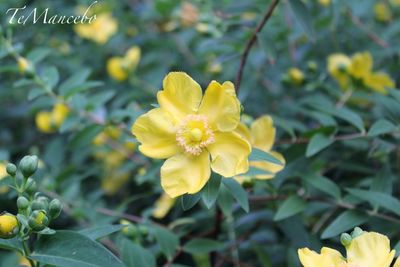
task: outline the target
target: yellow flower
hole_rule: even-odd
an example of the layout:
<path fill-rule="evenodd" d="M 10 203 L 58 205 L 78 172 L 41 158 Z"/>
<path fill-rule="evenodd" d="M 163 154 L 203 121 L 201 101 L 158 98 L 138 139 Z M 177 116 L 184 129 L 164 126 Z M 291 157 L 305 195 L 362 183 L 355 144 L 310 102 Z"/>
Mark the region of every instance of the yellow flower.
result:
<path fill-rule="evenodd" d="M 391 78 L 391 77 L 384 73 L 380 72 L 375 72 L 366 77 L 365 81 L 364 81 L 366 86 L 379 93 L 383 94 L 387 94 L 387 89 L 385 88 L 391 88 L 395 87 L 395 83 Z"/>
<path fill-rule="evenodd" d="M 152 215 L 154 218 L 161 219 L 165 217 L 174 205 L 177 199 L 169 197 L 168 195 L 164 193 L 159 197 L 155 203 L 155 207 L 153 211 Z"/>
<path fill-rule="evenodd" d="M 130 48 L 127 52 L 124 57 L 114 57 L 110 58 L 107 62 L 107 70 L 110 76 L 114 79 L 118 81 L 123 81 L 127 79 L 131 71 L 132 72 L 136 68 L 139 63 L 141 56 L 141 51 L 139 47 L 135 46 L 135 47 Z"/>
<path fill-rule="evenodd" d="M 392 16 L 390 8 L 386 3 L 382 2 L 379 2 L 375 4 L 373 8 L 375 16 L 375 19 L 380 22 L 386 22 L 390 21 Z"/>
<path fill-rule="evenodd" d="M 318 0 L 319 4 L 326 7 L 327 6 L 329 6 L 331 2 L 330 0 Z"/>
<path fill-rule="evenodd" d="M 69 110 L 68 106 L 62 103 L 57 103 L 53 108 L 51 111 L 42 111 L 38 112 L 35 119 L 37 128 L 42 132 L 45 133 L 52 133 L 56 131 L 63 123 L 68 115 L 69 111 Z"/>
<path fill-rule="evenodd" d="M 290 68 L 289 67 L 288 74 L 287 72 L 289 78 L 292 83 L 292 84 L 297 85 L 297 86 L 302 84 L 304 81 L 304 76 L 303 72 L 299 69 L 294 67 Z"/>
<path fill-rule="evenodd" d="M 353 55 L 351 59 L 351 63 L 349 67 L 349 74 L 355 78 L 362 80 L 363 80 L 371 74 L 373 65 L 373 60 L 371 54 L 368 52 L 363 52 L 361 53 L 357 53 Z"/>
<path fill-rule="evenodd" d="M 25 73 L 30 67 L 31 69 L 31 65 L 30 63 L 26 58 L 22 57 L 18 57 L 17 60 L 18 68 L 21 73 Z"/>
<path fill-rule="evenodd" d="M 400 0 L 390 0 L 390 4 L 396 7 L 400 6 Z"/>
<path fill-rule="evenodd" d="M 388 238 L 381 234 L 373 232 L 365 232 L 357 237 L 353 238 L 349 246 L 346 246 L 347 258 L 344 258 L 338 251 L 328 248 L 323 247 L 320 254 L 305 248 L 297 250 L 301 262 L 304 267 L 320 267 L 324 266 L 335 267 L 369 267 L 367 266 L 376 267 L 389 267 L 395 255 L 395 251 L 390 249 L 390 242 Z"/>
<path fill-rule="evenodd" d="M 8 176 L 8 174 L 6 170 L 6 165 L 7 164 L 0 162 L 0 181 Z M 4 185 L 5 186 L 0 186 L 0 194 L 3 194 L 8 192 L 9 190 L 8 186 Z"/>
<path fill-rule="evenodd" d="M 171 197 L 176 197 L 186 193 L 193 194 L 199 192 L 208 181 L 211 173 L 210 167 L 215 172 L 225 177 L 232 177 L 239 174 L 244 173 L 248 170 L 248 157 L 251 151 L 251 146 L 244 138 L 234 131 L 240 120 L 240 104 L 236 96 L 234 85 L 230 82 L 219 83 L 214 80 L 210 83 L 203 96 L 201 86 L 184 72 L 170 72 L 163 81 L 163 90 L 158 92 L 157 97 L 160 106 L 139 117 L 132 127 L 132 132 L 140 143 L 139 149 L 145 156 L 161 159 L 167 159 L 161 168 L 161 184 L 166 193 Z"/>
<path fill-rule="evenodd" d="M 106 128 L 93 139 L 93 144 L 97 145 L 98 146 L 104 145 L 107 141 L 107 139 L 116 140 L 118 140 L 122 134 L 120 129 L 114 126 L 107 126 Z"/>
<path fill-rule="evenodd" d="M 343 54 L 337 53 L 338 54 L 333 54 L 328 57 L 328 71 L 331 76 L 338 82 L 340 87 L 343 89 L 347 89 L 350 82 L 350 80 L 347 72 L 351 64 L 351 59 L 347 56 Z"/>
<path fill-rule="evenodd" d="M 198 21 L 199 17 L 199 12 L 196 6 L 188 2 L 183 2 L 181 8 L 180 19 L 181 17 L 181 22 L 183 26 L 188 27 L 194 25 Z"/>
<path fill-rule="evenodd" d="M 6 213 L 1 215 L 0 216 L 0 238 L 6 239 L 11 238 L 15 235 L 19 227 L 19 224 L 17 219 L 14 215 Z"/>
<path fill-rule="evenodd" d="M 113 195 L 119 191 L 129 180 L 129 174 L 128 172 L 118 171 L 112 170 L 114 171 L 111 171 L 106 175 L 102 181 L 101 187 L 107 195 Z"/>
<path fill-rule="evenodd" d="M 74 27 L 75 31 L 80 37 L 88 39 L 100 44 L 104 44 L 108 41 L 110 37 L 116 33 L 118 28 L 118 24 L 116 20 L 112 16 L 110 13 L 103 13 L 98 15 L 92 23 L 88 24 L 79 24 Z"/>
<path fill-rule="evenodd" d="M 276 130 L 273 126 L 273 121 L 270 116 L 264 115 L 256 120 L 252 123 L 250 129 L 243 123 L 240 123 L 239 127 L 236 130 L 239 134 L 248 140 L 251 144 L 254 147 L 269 153 L 281 161 L 284 165 L 279 165 L 272 163 L 264 161 L 250 161 L 249 166 L 272 173 L 270 174 L 259 174 L 254 176 L 254 178 L 259 179 L 271 179 L 280 171 L 284 168 L 285 160 L 283 156 L 279 153 L 275 151 L 271 151 L 273 145 L 275 140 Z M 242 176 L 237 176 L 236 179 L 241 182 L 248 179 L 250 177 Z"/>

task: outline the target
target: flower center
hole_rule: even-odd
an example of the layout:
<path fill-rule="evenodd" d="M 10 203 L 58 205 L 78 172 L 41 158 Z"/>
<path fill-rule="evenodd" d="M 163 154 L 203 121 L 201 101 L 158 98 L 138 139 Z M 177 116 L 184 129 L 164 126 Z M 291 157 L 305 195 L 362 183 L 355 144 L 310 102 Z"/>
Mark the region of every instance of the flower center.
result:
<path fill-rule="evenodd" d="M 188 153 L 194 155 L 199 155 L 207 145 L 211 144 L 215 141 L 214 134 L 209 126 L 207 118 L 203 115 L 196 115 L 192 114 L 185 117 L 179 127 L 176 135 L 176 139 L 179 145 Z"/>

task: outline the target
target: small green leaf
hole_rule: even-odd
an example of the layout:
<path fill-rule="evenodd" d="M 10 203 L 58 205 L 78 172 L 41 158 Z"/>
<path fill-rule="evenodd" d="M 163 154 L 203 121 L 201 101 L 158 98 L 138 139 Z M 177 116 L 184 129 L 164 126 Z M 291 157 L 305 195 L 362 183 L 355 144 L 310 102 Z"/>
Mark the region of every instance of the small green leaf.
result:
<path fill-rule="evenodd" d="M 100 133 L 103 128 L 102 126 L 98 125 L 89 125 L 82 130 L 77 132 L 72 139 L 70 143 L 71 148 L 81 148 L 91 143 L 91 142 L 95 137 L 96 135 Z"/>
<path fill-rule="evenodd" d="M 344 232 L 349 230 L 364 223 L 368 220 L 368 216 L 365 214 L 355 210 L 347 210 L 340 214 L 324 231 L 321 236 L 322 239 L 325 239 L 337 236 Z"/>
<path fill-rule="evenodd" d="M 179 237 L 167 229 L 158 226 L 154 226 L 153 229 L 153 233 L 157 241 L 157 242 L 160 246 L 160 248 L 164 255 L 169 259 L 171 259 L 177 249 L 179 245 Z"/>
<path fill-rule="evenodd" d="M 46 92 L 41 88 L 34 88 L 30 90 L 28 94 L 28 100 L 30 101 L 42 95 L 46 94 Z"/>
<path fill-rule="evenodd" d="M 239 204 L 243 209 L 244 211 L 249 212 L 249 207 L 248 194 L 243 188 L 235 179 L 231 178 L 224 178 L 222 181 L 225 186 L 231 195 L 237 200 Z"/>
<path fill-rule="evenodd" d="M 121 256 L 123 261 L 126 265 L 128 267 L 156 267 L 156 261 L 152 253 L 146 249 L 137 244 L 136 244 L 129 240 L 123 238 L 122 243 Z"/>
<path fill-rule="evenodd" d="M 315 134 L 311 139 L 307 147 L 306 152 L 306 157 L 310 157 L 316 154 L 333 143 L 335 141 L 334 140 L 322 134 L 318 133 L 319 134 Z"/>
<path fill-rule="evenodd" d="M 327 178 L 326 177 L 315 174 L 307 174 L 301 177 L 305 180 L 305 181 L 321 191 L 326 193 L 332 196 L 337 199 L 341 199 L 341 192 L 339 186 L 337 186 L 334 182 Z"/>
<path fill-rule="evenodd" d="M 400 201 L 394 197 L 385 193 L 381 192 L 373 191 L 358 189 L 347 189 L 348 192 L 352 195 L 362 200 L 369 202 L 373 207 L 377 205 L 390 211 L 394 213 L 399 216 L 400 216 Z"/>
<path fill-rule="evenodd" d="M 103 226 L 99 226 L 79 231 L 79 233 L 84 235 L 88 237 L 93 240 L 96 240 L 109 235 L 118 231 L 119 231 L 125 227 L 124 225 L 105 225 Z"/>
<path fill-rule="evenodd" d="M 59 88 L 60 93 L 64 95 L 67 92 L 78 86 L 83 83 L 87 80 L 91 72 L 90 69 L 81 69 L 75 73 L 67 79 L 62 83 L 61 84 Z"/>
<path fill-rule="evenodd" d="M 23 247 L 21 241 L 17 238 L 19 237 L 14 237 L 16 238 L 8 239 L 0 239 L 0 248 L 2 249 L 19 251 L 19 252 L 23 253 Z"/>
<path fill-rule="evenodd" d="M 183 210 L 185 211 L 189 210 L 196 205 L 201 198 L 202 195 L 199 193 L 195 194 L 187 194 L 183 195 L 180 199 L 181 199 L 181 205 Z"/>
<path fill-rule="evenodd" d="M 42 263 L 62 267 L 110 267 L 110 266 L 117 267 L 124 267 L 124 264 L 114 255 L 100 244 L 81 234 L 73 231 L 58 231 L 53 235 L 42 235 L 35 244 L 35 251 L 29 258 Z"/>
<path fill-rule="evenodd" d="M 391 132 L 395 130 L 396 128 L 396 126 L 390 122 L 384 119 L 379 119 L 381 120 L 376 121 L 371 127 L 368 133 L 368 136 L 373 137 Z"/>
<path fill-rule="evenodd" d="M 45 69 L 42 74 L 41 77 L 43 81 L 47 86 L 50 89 L 54 89 L 54 88 L 57 84 L 59 80 L 59 74 L 58 70 L 54 67 L 49 67 Z"/>
<path fill-rule="evenodd" d="M 296 19 L 297 19 L 303 29 L 310 39 L 314 40 L 315 39 L 315 35 L 314 30 L 311 19 L 313 18 L 310 13 L 306 5 L 300 0 L 289 0 L 288 2 Z"/>
<path fill-rule="evenodd" d="M 225 215 L 229 215 L 232 213 L 233 203 L 234 205 L 234 200 L 230 193 L 224 184 L 222 183 L 221 185 L 219 194 L 217 202 L 222 211 Z"/>
<path fill-rule="evenodd" d="M 307 204 L 303 199 L 296 195 L 294 195 L 285 200 L 279 208 L 277 212 L 274 217 L 274 221 L 277 221 L 282 220 L 297 214 L 301 212 L 306 208 Z"/>
<path fill-rule="evenodd" d="M 199 239 L 193 239 L 186 243 L 183 248 L 184 251 L 193 254 L 203 254 L 210 253 L 210 252 L 223 249 L 224 245 L 224 243 L 209 239 L 201 238 L 197 238 Z"/>
<path fill-rule="evenodd" d="M 283 163 L 280 160 L 276 158 L 272 155 L 269 153 L 256 148 L 252 148 L 252 151 L 249 157 L 249 160 L 252 161 L 265 161 L 279 165 L 281 165 L 282 167 Z"/>
<path fill-rule="evenodd" d="M 214 204 L 218 196 L 218 194 L 221 182 L 221 175 L 215 174 L 213 173 L 205 186 L 202 190 L 202 199 L 207 208 L 210 209 Z"/>

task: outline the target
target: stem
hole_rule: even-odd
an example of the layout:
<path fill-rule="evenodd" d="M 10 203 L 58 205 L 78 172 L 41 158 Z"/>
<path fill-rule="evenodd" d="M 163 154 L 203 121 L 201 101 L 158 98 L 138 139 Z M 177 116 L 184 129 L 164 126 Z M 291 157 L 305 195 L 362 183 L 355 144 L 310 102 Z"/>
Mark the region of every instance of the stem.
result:
<path fill-rule="evenodd" d="M 247 59 L 249 53 L 257 38 L 258 33 L 260 33 L 263 28 L 273 13 L 273 12 L 275 8 L 279 2 L 279 0 L 274 0 L 270 6 L 269 7 L 263 18 L 258 25 L 252 35 L 246 46 L 242 55 L 240 64 L 239 69 L 237 74 L 236 87 L 236 94 L 239 91 L 242 78 L 243 72 Z"/>
<path fill-rule="evenodd" d="M 234 243 L 236 240 L 236 234 L 234 226 L 234 219 L 232 213 L 226 216 L 228 217 L 226 218 L 228 229 L 228 236 L 231 243 Z M 231 248 L 231 254 L 232 258 L 234 261 L 234 263 L 233 263 L 235 267 L 240 267 L 240 265 L 238 263 L 240 262 L 239 251 L 237 246 L 235 246 Z"/>
<path fill-rule="evenodd" d="M 27 257 L 29 257 L 31 253 L 30 254 L 30 250 L 27 244 L 27 240 L 24 238 L 23 237 L 22 242 L 24 252 L 24 256 L 29 262 L 31 266 L 31 267 L 35 267 L 37 266 L 35 262 L 32 260 Z"/>

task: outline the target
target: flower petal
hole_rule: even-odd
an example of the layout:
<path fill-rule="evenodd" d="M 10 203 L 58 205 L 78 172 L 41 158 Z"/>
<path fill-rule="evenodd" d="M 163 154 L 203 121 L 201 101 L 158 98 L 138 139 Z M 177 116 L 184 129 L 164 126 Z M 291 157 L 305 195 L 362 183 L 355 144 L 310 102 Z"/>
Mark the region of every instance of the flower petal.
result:
<path fill-rule="evenodd" d="M 388 93 L 387 88 L 390 88 L 395 87 L 395 84 L 391 77 L 385 73 L 381 72 L 375 72 L 366 77 L 365 82 L 366 86 L 377 92 L 382 94 L 386 94 Z"/>
<path fill-rule="evenodd" d="M 235 132 L 239 134 L 244 138 L 250 142 L 251 140 L 251 134 L 249 129 L 244 123 L 240 122 L 235 130 Z"/>
<path fill-rule="evenodd" d="M 211 167 L 213 171 L 225 177 L 230 177 L 247 172 L 249 165 L 248 161 L 248 157 L 251 151 L 251 147 L 249 143 L 242 137 L 237 133 L 233 132 L 229 133 L 221 132 L 215 132 L 215 142 L 206 147 L 210 151 L 212 159 Z"/>
<path fill-rule="evenodd" d="M 161 184 L 166 193 L 173 198 L 187 193 L 194 194 L 198 192 L 202 189 L 209 179 L 211 174 L 209 153 L 207 151 L 203 151 L 200 155 L 194 156 L 184 153 L 178 154 L 166 160 L 161 169 Z"/>
<path fill-rule="evenodd" d="M 143 115 L 138 118 L 132 127 L 132 132 L 140 143 L 139 150 L 145 155 L 149 157 L 161 159 L 170 157 L 181 152 L 181 150 L 176 140 L 175 128 L 169 115 L 160 108 L 156 108 Z"/>
<path fill-rule="evenodd" d="M 321 249 L 321 253 L 319 254 L 307 248 L 299 249 L 298 251 L 298 255 L 301 262 L 304 267 L 320 267 L 324 266 L 328 267 L 341 267 L 346 266 L 342 256 L 338 251 L 328 248 L 325 247 Z"/>
<path fill-rule="evenodd" d="M 251 131 L 251 144 L 255 147 L 259 149 L 263 150 L 267 152 L 271 150 L 272 147 L 275 140 L 276 129 L 273 126 L 273 121 L 271 117 L 266 115 L 259 118 L 252 123 L 250 131 Z"/>
<path fill-rule="evenodd" d="M 384 266 L 389 266 L 394 257 L 395 252 L 390 250 L 390 242 L 388 238 L 384 235 L 378 233 L 372 232 L 367 232 L 355 238 L 354 238 L 347 249 L 347 260 L 350 265 L 361 266 L 365 267 Z"/>
<path fill-rule="evenodd" d="M 276 158 L 280 160 L 283 164 L 284 165 L 279 165 L 265 161 L 250 161 L 250 166 L 263 170 L 267 171 L 273 173 L 271 174 L 265 174 L 255 175 L 254 178 L 259 179 L 270 179 L 274 177 L 276 173 L 277 173 L 283 169 L 285 164 L 285 160 L 283 156 L 279 153 L 275 151 L 270 151 L 269 153 L 271 154 Z"/>
<path fill-rule="evenodd" d="M 163 109 L 169 113 L 173 117 L 176 122 L 178 122 L 184 118 L 188 114 L 192 114 L 197 112 L 202 96 L 202 91 L 200 85 L 184 72 L 171 72 L 163 79 L 163 90 L 158 92 L 157 96 L 158 102 Z"/>
<path fill-rule="evenodd" d="M 161 219 L 165 217 L 174 205 L 176 201 L 176 199 L 174 198 L 172 198 L 168 195 L 164 193 L 156 200 L 156 201 L 154 205 L 154 209 L 152 213 L 152 215 L 154 218 Z"/>
<path fill-rule="evenodd" d="M 226 82 L 222 85 L 215 81 L 212 81 L 207 88 L 199 109 L 199 114 L 206 115 L 212 128 L 225 132 L 234 130 L 240 122 L 240 104 L 236 96 L 232 83 Z"/>

